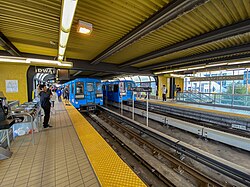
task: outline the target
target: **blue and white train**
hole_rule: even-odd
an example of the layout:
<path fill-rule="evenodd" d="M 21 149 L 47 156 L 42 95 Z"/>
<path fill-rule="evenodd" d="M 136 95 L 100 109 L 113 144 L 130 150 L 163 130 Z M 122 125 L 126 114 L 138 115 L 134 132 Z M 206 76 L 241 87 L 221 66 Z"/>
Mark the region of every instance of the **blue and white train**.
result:
<path fill-rule="evenodd" d="M 133 99 L 133 93 L 132 88 L 136 86 L 135 82 L 134 81 L 126 80 L 122 80 L 122 81 L 104 82 L 103 85 L 103 96 L 105 101 L 112 101 L 116 102 L 121 103 L 121 101 L 128 101 Z M 134 100 L 136 99 L 134 96 Z"/>
<path fill-rule="evenodd" d="M 69 93 L 69 100 L 74 107 L 82 111 L 88 111 L 95 110 L 97 105 L 103 105 L 103 100 L 102 85 L 101 80 L 92 78 L 78 78 L 76 79 L 68 82 L 64 84 L 64 85 L 68 87 Z"/>

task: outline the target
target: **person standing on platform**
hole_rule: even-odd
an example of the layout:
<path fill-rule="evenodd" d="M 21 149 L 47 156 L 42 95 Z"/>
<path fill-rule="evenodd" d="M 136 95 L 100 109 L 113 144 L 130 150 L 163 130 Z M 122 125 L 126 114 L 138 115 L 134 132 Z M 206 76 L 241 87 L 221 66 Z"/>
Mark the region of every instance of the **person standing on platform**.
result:
<path fill-rule="evenodd" d="M 178 97 L 178 93 L 182 92 L 181 91 L 181 89 L 179 85 L 177 85 L 176 90 L 176 99 Z"/>
<path fill-rule="evenodd" d="M 176 93 L 182 92 L 181 91 L 181 89 L 179 85 L 177 85 L 176 89 Z"/>
<path fill-rule="evenodd" d="M 62 93 L 61 88 L 58 88 L 56 92 L 56 93 L 58 97 L 58 101 L 61 102 L 61 97 Z"/>
<path fill-rule="evenodd" d="M 166 100 L 167 89 L 165 85 L 163 85 L 162 90 L 162 95 L 163 101 L 167 101 Z"/>
<path fill-rule="evenodd" d="M 51 106 L 50 99 L 51 95 L 49 89 L 44 85 L 40 85 L 40 91 L 41 89 L 40 95 L 40 99 L 41 107 L 43 108 L 45 116 L 44 117 L 43 127 L 46 128 L 51 127 L 53 126 L 49 125 L 50 114 L 50 110 Z"/>
<path fill-rule="evenodd" d="M 69 102 L 69 93 L 68 86 L 66 86 L 64 90 L 64 95 L 65 103 L 66 105 L 70 105 Z"/>

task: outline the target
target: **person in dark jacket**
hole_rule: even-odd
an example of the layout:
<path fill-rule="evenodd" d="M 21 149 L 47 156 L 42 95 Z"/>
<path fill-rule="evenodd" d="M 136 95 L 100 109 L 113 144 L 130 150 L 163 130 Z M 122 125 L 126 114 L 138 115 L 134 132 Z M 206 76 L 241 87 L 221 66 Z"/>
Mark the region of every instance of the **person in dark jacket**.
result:
<path fill-rule="evenodd" d="M 43 127 L 45 128 L 52 127 L 52 126 L 48 124 L 50 117 L 50 112 L 51 106 L 50 99 L 51 95 L 50 92 L 45 85 L 40 85 L 41 92 L 39 93 L 40 97 L 40 100 L 41 106 L 43 109 L 45 114 L 44 118 Z"/>

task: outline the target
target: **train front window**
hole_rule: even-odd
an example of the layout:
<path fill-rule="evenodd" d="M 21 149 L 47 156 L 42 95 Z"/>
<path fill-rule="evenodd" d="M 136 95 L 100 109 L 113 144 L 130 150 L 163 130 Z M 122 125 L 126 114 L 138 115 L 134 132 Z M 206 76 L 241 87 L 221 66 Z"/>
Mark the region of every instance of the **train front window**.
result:
<path fill-rule="evenodd" d="M 117 92 L 118 92 L 119 88 L 118 84 L 115 84 L 114 86 L 114 90 L 112 91 Z"/>
<path fill-rule="evenodd" d="M 129 82 L 127 84 L 127 90 L 130 91 L 132 90 L 132 87 L 134 87 L 133 83 Z"/>
<path fill-rule="evenodd" d="M 102 84 L 100 83 L 96 83 L 96 93 L 102 93 Z"/>
<path fill-rule="evenodd" d="M 76 85 L 76 95 L 80 95 L 84 93 L 84 83 L 82 82 L 77 82 Z"/>
<path fill-rule="evenodd" d="M 93 83 L 87 83 L 87 91 L 89 92 L 93 92 L 94 90 L 94 88 Z"/>

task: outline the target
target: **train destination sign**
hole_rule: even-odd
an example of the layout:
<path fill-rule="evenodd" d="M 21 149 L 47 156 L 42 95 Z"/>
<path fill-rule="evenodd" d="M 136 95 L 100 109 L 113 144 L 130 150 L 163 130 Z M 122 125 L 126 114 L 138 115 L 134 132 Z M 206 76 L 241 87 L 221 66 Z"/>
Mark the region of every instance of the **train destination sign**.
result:
<path fill-rule="evenodd" d="M 134 87 L 133 86 L 132 91 L 137 92 L 152 92 L 152 88 L 150 87 Z"/>
<path fill-rule="evenodd" d="M 222 76 L 206 77 L 194 77 L 190 78 L 190 82 L 203 81 L 216 81 L 231 80 L 243 80 L 244 78 L 244 76 L 242 75 L 232 75 L 230 76 Z"/>

